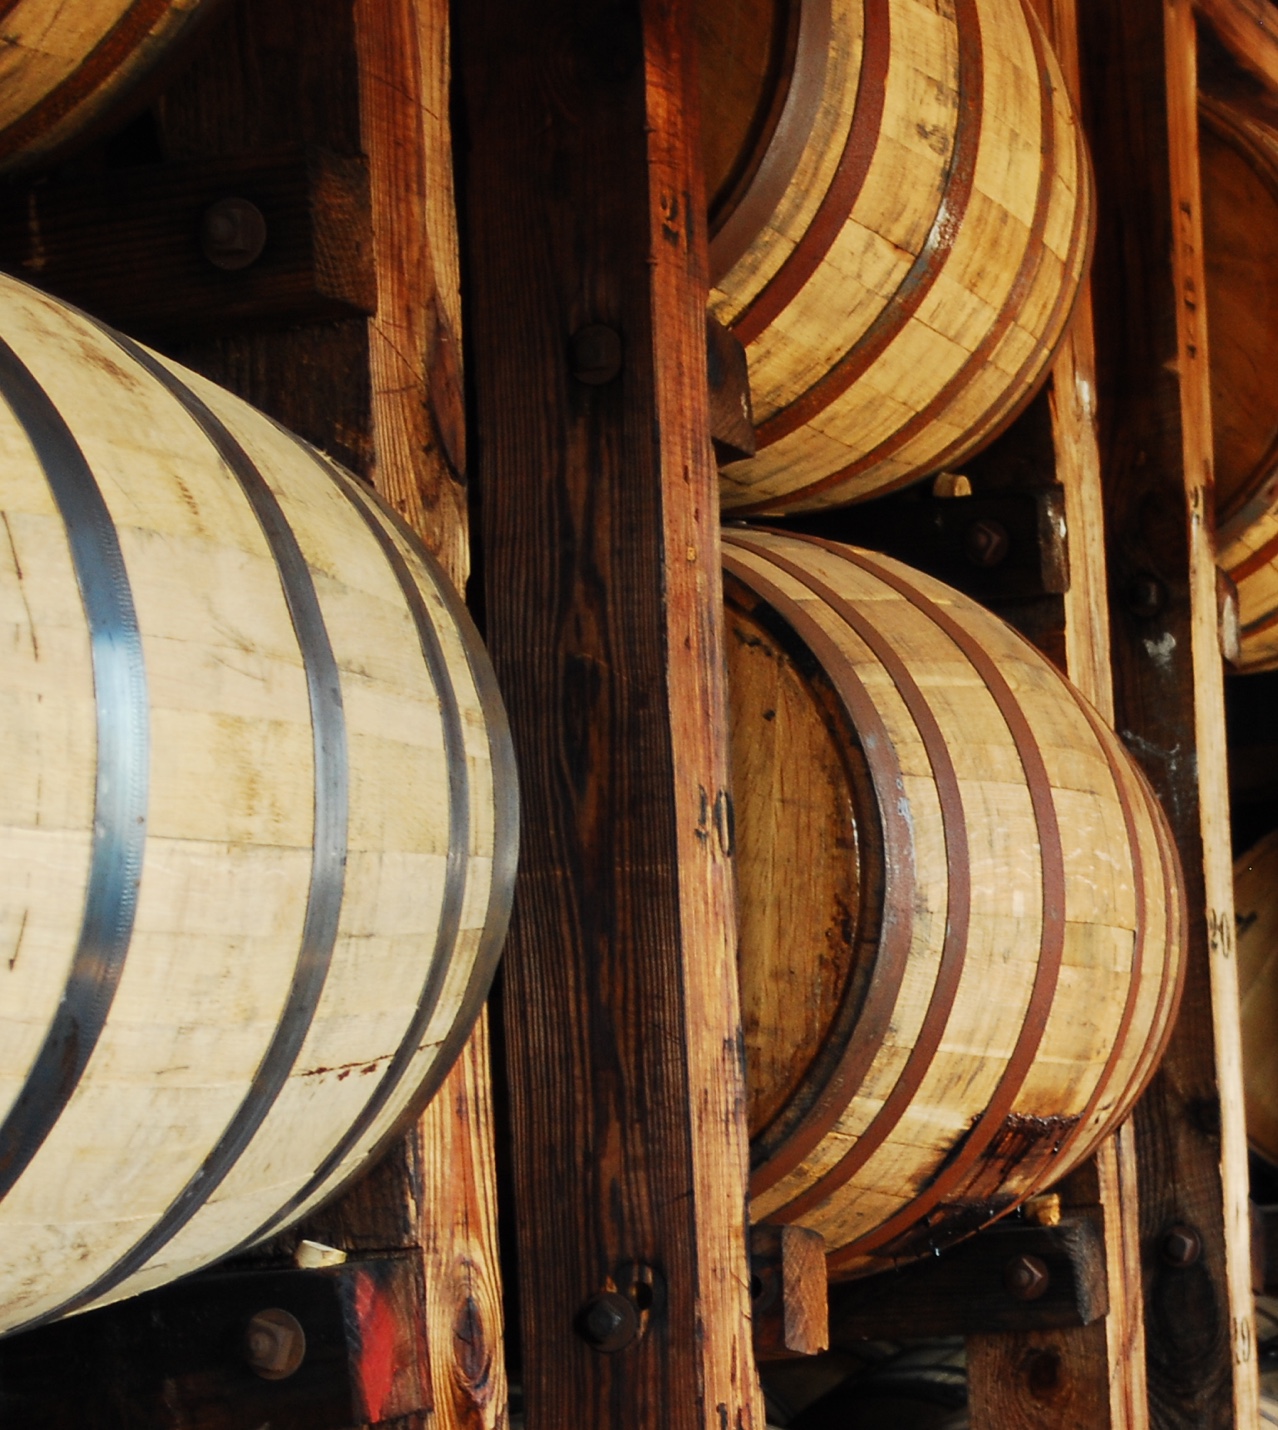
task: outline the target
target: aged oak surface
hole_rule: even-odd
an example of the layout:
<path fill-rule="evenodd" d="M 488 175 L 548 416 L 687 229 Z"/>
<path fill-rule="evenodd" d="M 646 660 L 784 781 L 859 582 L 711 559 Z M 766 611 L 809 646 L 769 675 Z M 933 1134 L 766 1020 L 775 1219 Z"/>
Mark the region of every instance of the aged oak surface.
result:
<path fill-rule="evenodd" d="M 714 177 L 711 218 L 712 311 L 745 343 L 751 371 L 758 452 L 722 470 L 723 502 L 742 515 L 839 506 L 961 461 L 1011 420 L 1043 376 L 1069 315 L 1089 249 L 1092 202 L 1088 168 L 1068 91 L 1036 19 L 1022 0 L 964 0 L 947 7 L 911 0 L 781 0 L 773 6 L 709 0 L 698 6 L 708 164 Z"/>
<path fill-rule="evenodd" d="M 994 1430 L 1004 1423 L 1011 1382 L 1046 1364 L 1040 1354 L 1050 1348 L 1059 1356 L 1059 1383 L 1091 1386 L 1090 1390 L 1036 1396 L 1033 1411 L 1038 1425 L 1074 1430 L 1078 1395 L 1088 1395 L 1086 1422 L 1098 1430 L 1144 1430 L 1148 1425 L 1135 1137 L 1130 1119 L 1060 1188 L 1063 1201 L 1072 1208 L 1095 1208 L 1103 1221 L 1109 1309 L 1103 1320 L 1080 1328 L 1035 1333 L 1032 1341 L 1013 1333 L 975 1338 L 968 1345 L 969 1411 L 975 1430 Z M 1103 505 L 1097 425 L 1094 332 L 1090 277 L 1083 278 L 1073 319 L 1058 350 L 1049 387 L 1055 475 L 1063 488 L 1070 578 L 1064 597 L 1064 667 L 1072 681 L 1112 726 L 1114 716 Z M 1079 102 L 1079 44 L 1076 0 L 1035 0 L 1037 10 L 1055 50 L 1076 106 Z"/>
<path fill-rule="evenodd" d="M 183 359 L 217 378 L 368 477 L 423 538 L 461 590 L 468 572 L 459 287 L 449 128 L 449 21 L 447 0 L 317 0 L 260 0 L 238 4 L 182 85 L 165 96 L 157 109 L 161 139 L 170 158 L 234 155 L 284 143 L 314 144 L 341 155 L 367 155 L 377 313 L 371 318 L 316 324 L 283 332 L 253 332 L 185 348 Z M 313 1223 L 316 1236 L 359 1249 L 420 1248 L 427 1285 L 428 1328 L 436 1397 L 433 1418 L 412 1421 L 441 1430 L 498 1430 L 507 1416 L 486 1022 L 482 1017 L 456 1068 L 420 1123 L 369 1178 Z"/>
<path fill-rule="evenodd" d="M 1097 167 L 1099 227 L 1094 275 L 1099 411 L 1108 539 L 1117 728 L 1145 768 L 1167 811 L 1185 867 L 1190 923 L 1190 957 L 1185 996 L 1166 1059 L 1137 1111 L 1150 1414 L 1155 1427 L 1250 1427 L 1255 1423 L 1257 1389 L 1248 1267 L 1247 1195 L 1220 661 L 1212 525 L 1211 428 L 1196 132 L 1197 100 L 1194 17 L 1185 0 L 1087 0 L 1079 5 L 1085 119 Z M 1202 1239 L 1202 1258 L 1187 1267 L 1170 1266 L 1159 1254 L 1166 1234 L 1179 1222 L 1194 1226 Z"/>
<path fill-rule="evenodd" d="M 0 827 L 7 867 L 4 1067 L 0 1067 L 0 1212 L 10 1249 L 1 1271 L 6 1332 L 140 1292 L 249 1246 L 298 1219 L 363 1169 L 444 1076 L 482 1006 L 504 934 L 518 830 L 509 735 L 482 648 L 446 578 L 354 479 L 235 397 L 28 287 L 5 277 L 0 375 L 6 556 L 0 579 L 13 636 L 3 716 L 5 745 L 28 752 L 2 782 Z"/>
<path fill-rule="evenodd" d="M 504 968 L 504 1016 L 510 1073 L 525 1390 L 529 1430 L 763 1427 L 750 1349 L 745 1231 L 746 1149 L 735 980 L 717 507 L 707 408 L 703 202 L 687 7 L 655 0 L 634 7 L 471 0 L 457 11 L 467 147 L 463 230 L 470 285 L 468 365 L 475 392 L 488 640 L 509 705 L 526 800 L 517 910 Z M 601 1293 L 630 1297 L 641 1335 L 624 1348 L 601 1353 L 573 1329 L 585 1305 Z"/>
<path fill-rule="evenodd" d="M 1178 999 L 1185 940 L 1179 876 L 1162 812 L 1115 735 L 1031 645 L 992 614 L 940 582 L 877 554 L 809 537 L 732 527 L 724 535 L 741 928 L 740 955 L 750 1108 L 752 1216 L 807 1226 L 824 1235 L 833 1275 L 863 1274 L 946 1248 L 1076 1166 L 1129 1111 L 1158 1057 Z"/>

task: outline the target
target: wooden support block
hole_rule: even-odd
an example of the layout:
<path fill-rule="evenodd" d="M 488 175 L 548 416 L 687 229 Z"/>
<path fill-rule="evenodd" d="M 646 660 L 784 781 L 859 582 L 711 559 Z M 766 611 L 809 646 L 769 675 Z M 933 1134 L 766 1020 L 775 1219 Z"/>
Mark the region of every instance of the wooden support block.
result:
<path fill-rule="evenodd" d="M 828 1290 L 824 1238 L 818 1233 L 799 1226 L 764 1225 L 751 1227 L 750 1256 L 753 1343 L 757 1360 L 783 1359 L 811 1355 L 829 1348 Z"/>
<path fill-rule="evenodd" d="M 524 830 L 515 912 L 503 973 L 528 1424 L 542 1430 L 763 1429 L 751 1347 L 745 1229 L 746 1146 L 733 917 L 717 488 L 709 436 L 705 355 L 706 262 L 689 7 L 650 0 L 633 7 L 546 0 L 468 0 L 455 10 L 464 104 L 468 367 L 476 404 L 487 639 L 509 711 L 521 774 Z M 624 1294 L 640 1266 L 655 1284 L 646 1327 L 619 1346 L 599 1298 Z"/>
<path fill-rule="evenodd" d="M 757 449 L 747 359 L 743 345 L 732 333 L 712 316 L 707 314 L 706 327 L 711 434 L 716 460 L 721 464 L 753 456 Z"/>
<path fill-rule="evenodd" d="M 1136 1114 L 1150 1412 L 1158 1427 L 1254 1425 L 1258 1410 L 1249 1266 L 1249 1235 L 1222 691 L 1214 558 L 1211 425 L 1201 244 L 1194 16 L 1187 0 L 1081 0 L 1079 5 L 1084 109 L 1098 175 L 1099 224 L 1094 275 L 1099 419 L 1109 552 L 1117 727 L 1147 772 L 1169 816 L 1186 875 L 1190 941 L 1186 991 L 1168 1052 Z M 1195 1229 L 1202 1255 L 1188 1267 L 1170 1266 L 1161 1251 L 1180 1225 Z"/>
<path fill-rule="evenodd" d="M 903 1267 L 898 1271 L 830 1287 L 830 1337 L 832 1345 L 854 1347 L 856 1340 L 930 1337 L 1086 1326 L 1103 1316 L 1108 1308 L 1104 1245 L 1099 1216 L 1082 1214 L 1063 1218 L 1057 1226 L 1039 1226 L 1021 1222 L 1002 1222 L 932 1258 Z"/>
<path fill-rule="evenodd" d="M 432 1400 L 419 1267 L 402 1255 L 320 1269 L 214 1272 L 0 1343 L 0 1420 L 32 1430 L 182 1430 L 195 1426 L 231 1430 L 348 1430 L 351 1426 L 381 1424 L 431 1407 Z"/>
<path fill-rule="evenodd" d="M 147 165 L 0 191 L 0 268 L 71 301 L 132 335 L 147 338 L 216 334 L 371 313 L 375 307 L 367 167 L 361 157 L 295 147 L 276 152 Z"/>
<path fill-rule="evenodd" d="M 1064 593 L 1069 588 L 1069 556 L 1066 538 L 1063 489 L 1053 486 L 995 492 L 975 490 L 971 496 L 937 498 L 926 483 L 863 505 L 811 518 L 797 518 L 781 523 L 788 527 L 859 545 L 897 557 L 997 609 L 1002 601 Z"/>

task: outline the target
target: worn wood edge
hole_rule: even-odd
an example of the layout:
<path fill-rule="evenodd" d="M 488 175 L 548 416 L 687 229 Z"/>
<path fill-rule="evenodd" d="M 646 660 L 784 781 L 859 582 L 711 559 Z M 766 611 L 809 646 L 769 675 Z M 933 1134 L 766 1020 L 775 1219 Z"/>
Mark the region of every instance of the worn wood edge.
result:
<path fill-rule="evenodd" d="M 1278 14 L 1267 0 L 1194 0 L 1195 6 L 1228 51 L 1241 66 L 1272 89 L 1278 92 Z"/>
<path fill-rule="evenodd" d="M 470 564 L 465 480 L 450 460 L 439 418 L 461 425 L 464 408 L 461 369 L 460 288 L 449 116 L 450 36 L 448 0 L 355 0 L 355 29 L 360 78 L 360 124 L 369 166 L 378 311 L 368 321 L 375 486 L 426 543 L 458 590 L 464 590 Z M 410 1134 L 420 1186 L 415 1207 L 425 1289 L 426 1329 L 434 1390 L 434 1410 L 420 1423 L 434 1430 L 503 1430 L 509 1419 L 497 1222 L 497 1203 L 489 1031 L 485 1010 L 443 1085 Z M 464 429 L 451 440 L 464 465 Z"/>
<path fill-rule="evenodd" d="M 1221 1122 L 1221 1168 L 1226 1285 L 1230 1315 L 1235 1413 L 1239 1426 L 1250 1426 L 1259 1414 L 1259 1389 L 1255 1355 L 1254 1307 L 1250 1282 L 1250 1221 L 1230 835 L 1223 676 L 1218 633 L 1208 338 L 1204 308 L 1187 301 L 1176 304 L 1184 468 L 1189 512 L 1189 577 L 1191 608 L 1191 658 L 1196 695 L 1194 716 L 1206 910 L 1208 920 L 1211 1009 Z M 1197 38 L 1190 0 L 1164 0 L 1169 142 L 1174 224 L 1173 269 L 1177 292 L 1191 295 L 1206 292 L 1201 239 L 1201 193 L 1197 143 Z"/>
<path fill-rule="evenodd" d="M 706 1430 L 764 1430 L 766 1419 L 754 1358 L 750 1321 L 747 1197 L 748 1143 L 737 972 L 726 695 L 725 629 L 719 525 L 718 476 L 710 441 L 705 321 L 709 285 L 706 234 L 694 216 L 704 212 L 704 181 L 700 165 L 699 99 L 689 11 L 661 0 L 644 0 L 644 40 L 651 53 L 681 57 L 678 67 L 648 64 L 646 85 L 653 324 L 684 339 L 654 344 L 654 377 L 659 416 L 666 407 L 681 420 L 659 421 L 666 601 L 666 684 L 675 788 L 678 893 L 687 1016 L 707 1021 L 716 1032 L 687 1038 L 685 1045 L 695 1203 L 718 1212 L 698 1222 L 696 1315 L 701 1341 L 702 1416 Z M 659 83 L 670 69 L 676 69 L 678 88 Z"/>

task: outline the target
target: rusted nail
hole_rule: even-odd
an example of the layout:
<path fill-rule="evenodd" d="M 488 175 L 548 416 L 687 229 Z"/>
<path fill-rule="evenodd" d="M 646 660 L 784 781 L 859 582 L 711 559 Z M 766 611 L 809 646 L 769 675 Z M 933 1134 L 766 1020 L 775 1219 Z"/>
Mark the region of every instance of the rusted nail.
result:
<path fill-rule="evenodd" d="M 1006 559 L 1010 546 L 1010 537 L 1005 527 L 999 522 L 983 518 L 972 523 L 965 534 L 964 547 L 968 559 L 975 565 L 985 568 L 994 567 Z"/>
<path fill-rule="evenodd" d="M 603 385 L 613 380 L 621 372 L 623 352 L 621 335 L 613 328 L 600 324 L 590 324 L 576 331 L 571 337 L 569 347 L 569 363 L 572 374 L 577 380 L 589 385 Z"/>
<path fill-rule="evenodd" d="M 239 197 L 228 197 L 219 200 L 208 207 L 202 215 L 200 233 L 201 248 L 207 260 L 220 269 L 231 271 L 247 268 L 262 254 L 267 235 L 266 220 L 260 209 L 249 200 Z"/>
<path fill-rule="evenodd" d="M 283 1380 L 294 1374 L 302 1364 L 306 1353 L 306 1338 L 303 1326 L 289 1313 L 279 1308 L 269 1308 L 258 1312 L 249 1320 L 245 1333 L 245 1358 L 251 1369 L 261 1378 L 269 1380 Z"/>
<path fill-rule="evenodd" d="M 1135 577 L 1128 585 L 1126 591 L 1126 605 L 1131 614 L 1142 619 L 1149 619 L 1160 613 L 1166 605 L 1167 593 L 1163 583 L 1152 575 L 1145 574 Z"/>
<path fill-rule="evenodd" d="M 1038 1257 L 1026 1253 L 1012 1258 L 1004 1268 L 1003 1282 L 1005 1290 L 1014 1298 L 1021 1301 L 1031 1301 L 1040 1298 L 1046 1291 L 1050 1283 L 1050 1273 L 1045 1263 Z"/>
<path fill-rule="evenodd" d="M 1179 1268 L 1188 1267 L 1199 1260 L 1202 1250 L 1201 1237 L 1195 1229 L 1185 1224 L 1177 1224 L 1168 1231 L 1163 1240 L 1161 1251 L 1164 1261 L 1169 1265 Z"/>
<path fill-rule="evenodd" d="M 577 1329 L 582 1338 L 596 1350 L 607 1353 L 618 1351 L 629 1345 L 637 1338 L 640 1328 L 639 1316 L 635 1306 L 630 1299 L 614 1291 L 604 1291 L 590 1298 L 583 1307 L 577 1319 Z"/>

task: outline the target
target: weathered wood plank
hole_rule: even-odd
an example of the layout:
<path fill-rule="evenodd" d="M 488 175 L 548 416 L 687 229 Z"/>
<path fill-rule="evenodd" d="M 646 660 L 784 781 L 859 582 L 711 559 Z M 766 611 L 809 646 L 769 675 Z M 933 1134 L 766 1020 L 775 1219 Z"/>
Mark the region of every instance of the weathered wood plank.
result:
<path fill-rule="evenodd" d="M 470 293 L 468 357 L 476 400 L 488 639 L 511 716 L 523 782 L 524 843 L 504 987 L 516 1182 L 525 1393 L 530 1426 L 550 1430 L 590 1426 L 748 1429 L 763 1422 L 750 1351 L 744 1212 L 746 1157 L 734 955 L 717 501 L 708 425 L 704 318 L 706 267 L 687 7 L 655 0 L 633 7 L 471 0 L 457 10 L 467 131 L 465 222 Z M 629 1293 L 642 1335 L 608 1354 L 573 1331 L 584 1306 L 602 1293 Z M 620 337 L 618 375 L 598 360 L 605 345 L 573 336 L 602 325 Z"/>
<path fill-rule="evenodd" d="M 979 1338 L 968 1345 L 971 1419 L 976 1428 L 1012 1423 L 1009 1412 L 1026 1417 L 1025 1405 L 1009 1405 L 1009 1396 L 1029 1397 L 1034 1409 L 1026 1423 L 1069 1430 L 1080 1421 L 1080 1396 L 1087 1400 L 1087 1423 L 1101 1430 L 1145 1430 L 1149 1422 L 1144 1373 L 1145 1356 L 1134 1130 L 1129 1122 L 1101 1147 L 1091 1165 L 1070 1178 L 1062 1192 L 1070 1207 L 1095 1206 L 1102 1218 L 1109 1311 L 1102 1322 L 1076 1329 Z M 1114 716 L 1103 503 L 1096 407 L 1094 324 L 1090 278 L 1083 280 L 1073 318 L 1054 365 L 1049 392 L 1056 475 L 1063 488 L 1071 581 L 1064 597 L 1066 670 L 1073 682 L 1112 725 Z M 1077 0 L 1034 0 L 1035 8 L 1051 40 L 1076 103 L 1080 100 Z M 1057 1355 L 1059 1370 L 1047 1388 L 1042 1375 L 1047 1351 Z"/>
<path fill-rule="evenodd" d="M 416 530 L 462 592 L 470 573 L 466 478 L 465 410 L 461 364 L 461 300 L 450 119 L 450 33 L 448 0 L 357 0 L 354 13 L 362 137 L 369 164 L 378 304 L 368 326 L 374 484 Z M 411 1139 L 420 1153 L 420 1240 L 426 1289 L 427 1334 L 436 1390 L 431 1430 L 497 1430 L 508 1421 L 488 1025 L 486 1012 Z"/>
<path fill-rule="evenodd" d="M 1191 956 L 1182 1010 L 1165 1061 L 1137 1112 L 1150 1413 L 1157 1427 L 1254 1425 L 1257 1393 L 1248 1267 L 1247 1212 L 1222 694 L 1212 522 L 1210 401 L 1205 334 L 1196 130 L 1197 108 L 1194 18 L 1188 0 L 1081 0 L 1079 11 L 1085 114 L 1097 167 L 1100 220 L 1095 273 L 1098 403 L 1108 539 L 1117 724 L 1165 802 L 1188 880 Z M 1193 1265 L 1171 1266 L 1159 1255 L 1169 1231 L 1180 1222 L 1196 1228 L 1204 1249 Z M 1139 582 L 1152 600 L 1127 599 Z"/>
<path fill-rule="evenodd" d="M 169 94 L 159 109 L 162 136 L 172 152 L 185 156 L 241 152 L 275 142 L 313 142 L 368 158 L 377 312 L 372 318 L 271 333 L 253 333 L 187 350 L 181 354 L 367 476 L 425 540 L 461 590 L 468 576 L 464 413 L 460 358 L 460 296 L 449 118 L 448 0 L 320 0 L 241 3 L 179 92 Z M 506 1423 L 506 1390 L 486 1018 L 481 1020 L 450 1076 L 416 1127 L 372 1175 L 314 1221 L 312 1234 L 355 1249 L 411 1248 L 421 1255 L 436 1407 L 404 1422 L 401 1430 L 492 1430 Z"/>

